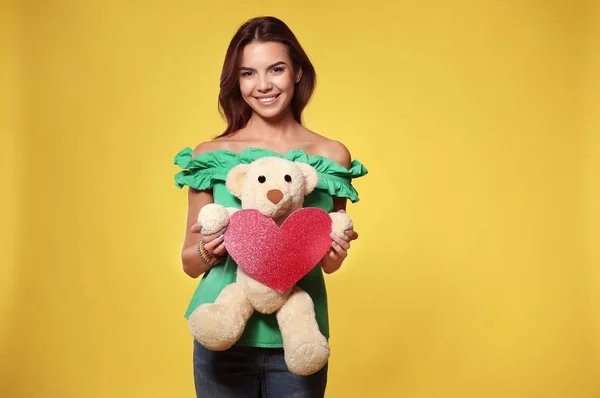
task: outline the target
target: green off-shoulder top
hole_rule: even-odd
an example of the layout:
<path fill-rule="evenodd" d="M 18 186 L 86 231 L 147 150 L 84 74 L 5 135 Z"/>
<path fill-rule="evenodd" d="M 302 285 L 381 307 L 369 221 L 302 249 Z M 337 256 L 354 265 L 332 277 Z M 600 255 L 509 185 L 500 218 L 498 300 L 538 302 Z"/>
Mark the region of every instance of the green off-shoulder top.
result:
<path fill-rule="evenodd" d="M 248 148 L 239 153 L 224 150 L 202 153 L 194 158 L 192 148 L 185 148 L 175 155 L 175 162 L 182 170 L 175 175 L 176 186 L 180 188 L 187 186 L 199 190 L 212 190 L 215 203 L 228 207 L 241 208 L 240 201 L 227 190 L 225 183 L 228 172 L 238 164 L 248 164 L 260 158 L 269 156 L 307 163 L 317 170 L 319 177 L 318 185 L 312 193 L 305 197 L 304 207 L 317 207 L 329 212 L 333 210 L 333 197 L 344 197 L 354 203 L 359 200 L 358 193 L 352 185 L 352 179 L 367 175 L 367 168 L 355 159 L 349 169 L 322 156 L 308 156 L 304 150 L 292 150 L 283 154 L 260 148 Z M 230 256 L 226 256 L 223 262 L 215 266 L 203 275 L 192 297 L 185 314 L 186 319 L 201 304 L 214 302 L 223 288 L 236 280 L 237 265 Z M 266 315 L 255 312 L 249 320 L 237 345 L 272 348 L 284 347 L 275 314 Z M 317 322 L 324 336 L 329 339 L 329 326 L 326 288 L 322 268 L 318 265 L 297 284 L 311 296 L 314 303 Z"/>

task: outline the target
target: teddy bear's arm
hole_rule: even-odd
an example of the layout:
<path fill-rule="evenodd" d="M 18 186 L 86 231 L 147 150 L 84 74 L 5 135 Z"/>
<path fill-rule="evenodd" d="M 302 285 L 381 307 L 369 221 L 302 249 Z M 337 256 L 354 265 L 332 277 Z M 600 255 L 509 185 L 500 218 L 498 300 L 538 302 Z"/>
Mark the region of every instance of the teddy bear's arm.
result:
<path fill-rule="evenodd" d="M 223 206 L 215 203 L 211 203 L 204 206 L 200 211 L 198 217 L 198 221 L 202 227 L 202 235 L 211 235 L 217 233 L 228 225 L 231 212 Z"/>
<path fill-rule="evenodd" d="M 338 212 L 333 212 L 329 214 L 332 220 L 332 232 L 340 238 L 347 241 L 349 240 L 345 233 L 346 230 L 353 228 L 353 224 L 352 220 L 346 213 Z"/>

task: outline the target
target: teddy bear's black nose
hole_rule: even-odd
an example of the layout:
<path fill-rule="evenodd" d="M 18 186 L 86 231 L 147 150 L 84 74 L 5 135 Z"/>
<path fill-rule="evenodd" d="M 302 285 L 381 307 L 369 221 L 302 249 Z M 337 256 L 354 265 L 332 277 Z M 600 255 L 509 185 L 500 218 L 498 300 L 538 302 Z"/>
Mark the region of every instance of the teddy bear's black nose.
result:
<path fill-rule="evenodd" d="M 274 204 L 276 204 L 280 202 L 283 197 L 283 193 L 279 190 L 269 190 L 267 194 L 267 198 Z"/>

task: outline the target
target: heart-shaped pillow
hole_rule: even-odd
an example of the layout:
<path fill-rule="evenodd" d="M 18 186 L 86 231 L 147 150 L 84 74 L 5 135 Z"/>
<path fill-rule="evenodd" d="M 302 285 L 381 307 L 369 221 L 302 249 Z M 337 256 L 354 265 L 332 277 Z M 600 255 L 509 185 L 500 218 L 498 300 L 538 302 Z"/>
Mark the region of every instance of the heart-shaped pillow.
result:
<path fill-rule="evenodd" d="M 331 245 L 332 220 L 327 212 L 318 208 L 302 208 L 289 215 L 280 228 L 270 217 L 261 214 L 258 210 L 250 209 L 240 210 L 232 214 L 224 238 L 225 243 L 228 253 L 243 270 L 255 279 L 279 293 L 283 293 L 295 284 L 315 267 L 327 252 Z"/>

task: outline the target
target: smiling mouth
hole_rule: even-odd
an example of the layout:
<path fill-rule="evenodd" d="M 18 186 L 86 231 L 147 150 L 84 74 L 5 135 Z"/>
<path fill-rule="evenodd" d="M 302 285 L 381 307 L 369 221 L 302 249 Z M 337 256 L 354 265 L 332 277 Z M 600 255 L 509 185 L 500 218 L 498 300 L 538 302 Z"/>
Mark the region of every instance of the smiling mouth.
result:
<path fill-rule="evenodd" d="M 279 94 L 275 95 L 266 97 L 256 97 L 256 98 L 259 102 L 263 104 L 267 104 L 271 103 L 276 100 L 279 96 L 281 94 Z"/>

